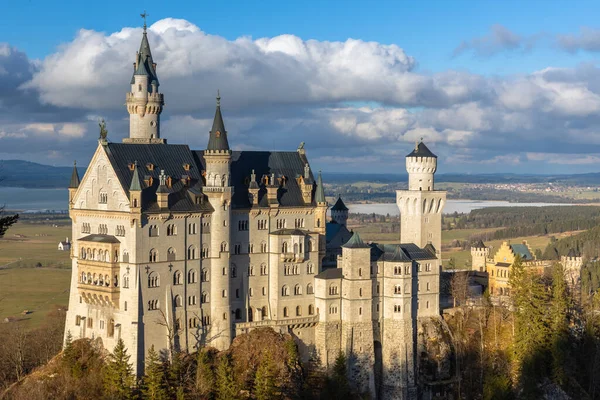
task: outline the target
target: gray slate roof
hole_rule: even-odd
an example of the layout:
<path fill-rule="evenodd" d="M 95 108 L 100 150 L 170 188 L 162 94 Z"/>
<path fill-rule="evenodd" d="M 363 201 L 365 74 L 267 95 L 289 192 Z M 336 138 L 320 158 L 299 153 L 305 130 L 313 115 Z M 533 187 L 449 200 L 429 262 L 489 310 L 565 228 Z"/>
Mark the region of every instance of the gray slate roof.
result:
<path fill-rule="evenodd" d="M 108 143 L 104 148 L 122 187 L 128 196 L 135 172 L 130 169 L 130 164 L 137 162 L 138 183 L 142 190 L 142 211 L 159 212 L 160 210 L 156 201 L 156 192 L 159 186 L 159 179 L 160 171 L 164 170 L 166 175 L 172 178 L 172 191 L 169 196 L 169 209 L 173 211 L 196 211 L 209 212 L 213 210 L 209 203 L 195 204 L 188 192 L 194 192 L 198 185 L 202 186 L 202 181 L 200 171 L 194 160 L 194 156 L 187 145 L 147 144 L 132 144 Z M 139 180 L 141 176 L 154 178 L 152 186 L 148 187 Z M 183 184 L 181 177 L 186 175 L 190 177 L 190 183 L 188 187 Z M 190 165 L 189 172 L 184 169 L 185 163 Z M 152 164 L 154 167 L 152 171 L 148 169 L 147 164 Z"/>
<path fill-rule="evenodd" d="M 230 149 L 227 137 L 227 133 L 225 129 L 220 107 L 220 97 L 217 97 L 217 104 L 214 118 L 212 128 L 210 132 L 207 150 L 219 151 L 230 150 Z"/>
<path fill-rule="evenodd" d="M 136 59 L 137 67 L 131 80 L 132 85 L 135 81 L 134 76 L 137 75 L 143 75 L 148 76 L 148 84 L 155 83 L 157 87 L 159 84 L 156 72 L 154 68 L 154 64 L 148 40 L 146 31 L 144 30 L 142 39 L 138 53 Z"/>
<path fill-rule="evenodd" d="M 132 184 L 134 172 L 130 167 L 136 160 L 138 164 L 138 181 L 142 194 L 142 211 L 160 211 L 156 202 L 156 192 L 158 188 L 160 171 L 164 170 L 166 175 L 172 178 L 172 187 L 169 196 L 169 209 L 173 211 L 196 211 L 211 212 L 212 208 L 207 201 L 197 205 L 189 194 L 202 195 L 203 180 L 201 173 L 205 168 L 204 151 L 191 151 L 187 145 L 161 144 L 150 144 L 108 143 L 104 148 L 119 181 L 128 196 Z M 296 151 L 288 152 L 232 151 L 231 183 L 234 188 L 232 208 L 251 208 L 248 195 L 248 189 L 251 172 L 255 170 L 257 178 L 259 202 L 260 207 L 268 207 L 265 185 L 260 177 L 274 173 L 276 178 L 287 177 L 286 182 L 276 191 L 280 207 L 292 207 L 305 206 L 301 190 L 295 177 L 299 174 L 303 174 L 307 158 Z M 149 188 L 140 178 L 153 178 L 153 185 Z M 189 175 L 190 181 L 189 186 L 185 186 L 181 178 Z M 189 172 L 184 169 L 185 163 L 190 165 Z M 150 171 L 146 165 L 151 164 L 155 167 Z M 315 205 L 314 201 L 309 205 Z"/>
<path fill-rule="evenodd" d="M 315 278 L 320 279 L 339 279 L 343 276 L 341 268 L 329 268 L 316 275 Z"/>
<path fill-rule="evenodd" d="M 251 208 L 248 193 L 248 188 L 251 174 L 253 169 L 259 182 L 258 203 L 260 207 L 268 207 L 266 188 L 261 178 L 266 175 L 270 176 L 274 173 L 276 179 L 286 177 L 286 183 L 277 190 L 277 198 L 281 207 L 297 207 L 306 205 L 303 200 L 301 188 L 295 178 L 299 174 L 303 174 L 304 166 L 307 161 L 305 156 L 296 151 L 287 152 L 253 151 L 232 151 L 231 182 L 234 188 L 232 203 L 233 208 Z M 200 169 L 205 169 L 204 151 L 193 151 Z"/>
<path fill-rule="evenodd" d="M 567 256 L 568 257 L 580 257 L 580 253 L 576 250 L 573 248 L 571 248 L 568 253 Z"/>
<path fill-rule="evenodd" d="M 315 202 L 319 203 L 323 203 L 326 201 L 325 197 L 323 184 L 322 179 L 321 172 L 319 172 L 316 191 L 315 200 Z"/>
<path fill-rule="evenodd" d="M 331 209 L 331 210 L 342 211 L 347 211 L 349 210 L 345 205 L 340 196 L 338 199 L 335 204 Z"/>
<path fill-rule="evenodd" d="M 405 157 L 430 157 L 437 158 L 437 156 L 431 152 L 425 144 L 421 141 L 422 142 L 419 142 L 414 150 Z"/>
<path fill-rule="evenodd" d="M 287 235 L 306 236 L 308 233 L 308 231 L 304 231 L 299 229 L 282 229 L 273 232 L 270 234 L 277 235 Z"/>
<path fill-rule="evenodd" d="M 419 248 L 415 243 L 401 244 L 385 244 L 371 243 L 371 260 L 376 261 L 380 260 L 387 261 L 416 261 L 437 259 L 435 252 L 431 252 L 431 248 Z"/>
<path fill-rule="evenodd" d="M 477 248 L 485 248 L 485 245 L 481 239 L 479 240 L 474 243 L 473 243 L 472 247 Z"/>
<path fill-rule="evenodd" d="M 93 242 L 102 243 L 120 243 L 120 242 L 115 236 L 109 235 L 93 234 L 89 235 L 79 239 L 79 241 Z"/>
<path fill-rule="evenodd" d="M 354 232 L 353 236 L 341 247 L 348 248 L 354 248 L 352 249 L 361 248 L 369 248 L 370 246 L 364 243 L 357 232 Z"/>
<path fill-rule="evenodd" d="M 68 189 L 69 188 L 74 189 L 74 188 L 78 188 L 80 183 L 80 180 L 76 166 L 76 162 L 73 167 L 73 169 L 69 185 Z"/>

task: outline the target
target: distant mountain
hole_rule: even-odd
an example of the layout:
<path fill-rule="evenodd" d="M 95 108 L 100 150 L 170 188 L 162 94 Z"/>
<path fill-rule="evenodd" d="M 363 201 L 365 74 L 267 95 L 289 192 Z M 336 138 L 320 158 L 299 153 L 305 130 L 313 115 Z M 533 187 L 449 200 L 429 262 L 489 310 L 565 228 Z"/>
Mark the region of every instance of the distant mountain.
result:
<path fill-rule="evenodd" d="M 65 188 L 68 186 L 72 171 L 72 167 L 56 167 L 20 160 L 0 160 L 0 186 L 34 188 Z M 86 167 L 79 168 L 81 178 Z"/>
<path fill-rule="evenodd" d="M 67 188 L 73 167 L 56 167 L 20 160 L 0 160 L 0 186 L 34 188 Z M 500 173 L 496 174 L 436 174 L 436 182 L 481 183 L 558 183 L 574 185 L 600 185 L 600 173 L 553 175 L 546 175 Z M 362 181 L 384 183 L 407 182 L 407 174 L 347 173 L 323 173 L 325 182 L 330 183 L 344 184 Z M 79 167 L 80 177 L 82 177 L 86 167 Z"/>

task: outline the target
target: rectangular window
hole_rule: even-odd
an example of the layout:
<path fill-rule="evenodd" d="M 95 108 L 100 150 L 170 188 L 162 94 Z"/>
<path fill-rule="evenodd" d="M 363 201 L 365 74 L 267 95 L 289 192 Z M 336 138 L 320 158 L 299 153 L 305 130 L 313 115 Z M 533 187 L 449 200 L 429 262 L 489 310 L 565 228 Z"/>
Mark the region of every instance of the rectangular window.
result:
<path fill-rule="evenodd" d="M 91 317 L 87 319 L 87 327 L 89 328 L 93 328 L 93 317 L 92 319 Z"/>
<path fill-rule="evenodd" d="M 80 326 L 81 322 L 81 316 L 77 315 L 76 318 L 75 324 L 76 326 Z"/>
<path fill-rule="evenodd" d="M 268 229 L 267 220 L 258 220 L 257 225 L 258 223 L 258 230 L 266 230 Z"/>

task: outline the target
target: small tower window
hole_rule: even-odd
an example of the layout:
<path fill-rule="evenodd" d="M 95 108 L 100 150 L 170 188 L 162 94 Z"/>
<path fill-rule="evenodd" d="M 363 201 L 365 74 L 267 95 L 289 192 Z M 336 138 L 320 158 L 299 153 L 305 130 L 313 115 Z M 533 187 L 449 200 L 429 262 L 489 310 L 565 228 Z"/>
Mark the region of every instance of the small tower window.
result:
<path fill-rule="evenodd" d="M 138 91 L 141 92 L 142 90 L 142 85 L 140 84 L 138 84 Z"/>

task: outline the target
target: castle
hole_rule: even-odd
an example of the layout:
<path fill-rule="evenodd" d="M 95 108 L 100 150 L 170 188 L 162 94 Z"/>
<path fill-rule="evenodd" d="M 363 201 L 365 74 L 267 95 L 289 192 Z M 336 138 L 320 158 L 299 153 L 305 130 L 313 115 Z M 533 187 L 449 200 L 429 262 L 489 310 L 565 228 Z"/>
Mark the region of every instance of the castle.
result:
<path fill-rule="evenodd" d="M 341 350 L 347 355 L 352 384 L 380 399 L 415 399 L 417 394 L 416 369 L 416 334 L 418 319 L 439 318 L 439 286 L 441 262 L 441 220 L 446 194 L 433 188 L 438 159 L 421 141 L 405 159 L 409 178 L 408 190 L 397 191 L 397 203 L 402 215 L 400 244 L 363 243 L 358 234 L 347 231 L 348 210 L 340 199 L 332 211 L 333 222 L 327 222 L 327 206 L 321 174 L 315 175 L 303 146 L 294 151 L 231 151 L 222 113 L 219 95 L 206 150 L 191 150 L 187 145 L 169 144 L 161 137 L 160 118 L 164 101 L 144 25 L 141 47 L 136 55 L 126 105 L 130 118 L 129 136 L 120 143 L 111 143 L 103 126 L 97 148 L 81 180 L 75 166 L 69 186 L 69 207 L 72 224 L 72 275 L 65 335 L 97 339 L 109 350 L 122 338 L 132 358 L 137 375 L 143 373 L 147 349 L 193 351 L 205 345 L 227 350 L 235 336 L 263 326 L 291 334 L 297 341 L 302 357 L 320 360 L 323 366 L 331 365 Z M 323 270 L 323 262 L 328 252 L 332 267 Z"/>
<path fill-rule="evenodd" d="M 538 260 L 527 242 L 512 244 L 508 242 L 503 242 L 493 256 L 490 258 L 490 249 L 480 240 L 471 245 L 471 256 L 474 281 L 487 288 L 491 297 L 501 301 L 508 301 L 510 296 L 510 280 L 511 268 L 518 256 L 526 270 L 542 275 L 547 268 L 551 268 L 555 261 L 551 260 Z M 581 269 L 583 265 L 583 258 L 575 249 L 571 249 L 568 254 L 560 257 L 560 261 L 565 270 L 565 279 L 570 289 L 575 293 L 579 291 L 581 282 Z"/>

